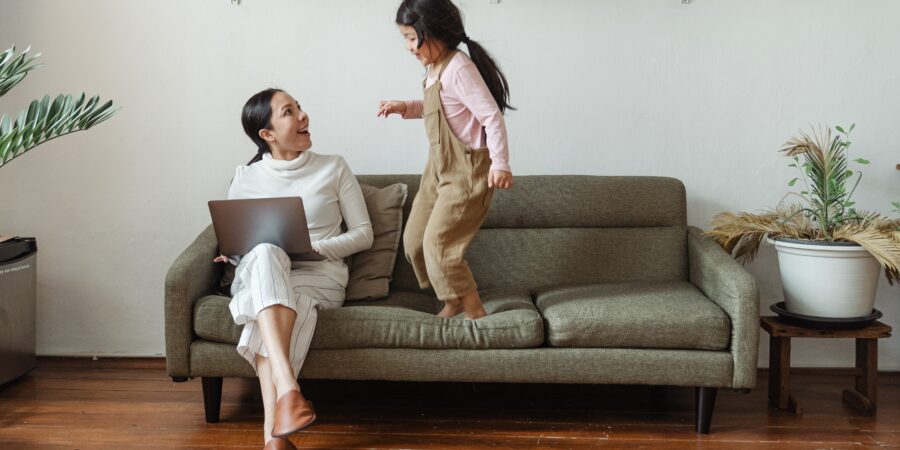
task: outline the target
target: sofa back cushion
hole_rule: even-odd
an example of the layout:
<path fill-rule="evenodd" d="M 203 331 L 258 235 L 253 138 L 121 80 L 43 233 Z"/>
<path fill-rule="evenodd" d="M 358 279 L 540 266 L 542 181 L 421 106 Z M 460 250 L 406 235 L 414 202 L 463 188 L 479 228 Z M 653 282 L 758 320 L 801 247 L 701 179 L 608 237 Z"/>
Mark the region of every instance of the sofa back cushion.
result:
<path fill-rule="evenodd" d="M 467 253 L 467 259 L 480 289 L 512 288 L 533 290 L 554 285 L 643 281 L 687 280 L 686 211 L 685 188 L 679 180 L 665 177 L 624 177 L 543 175 L 515 177 L 512 190 L 496 190 L 488 217 Z M 409 195 L 404 210 L 404 224 L 419 186 L 419 175 L 366 175 L 358 177 L 360 182 L 380 187 L 399 182 L 408 185 Z M 392 290 L 417 291 L 418 286 L 410 265 L 403 256 L 401 244 L 391 286 Z"/>
<path fill-rule="evenodd" d="M 372 300 L 387 297 L 390 291 L 389 282 L 392 277 L 402 233 L 402 216 L 403 206 L 408 196 L 406 184 L 398 183 L 382 188 L 360 184 L 364 197 L 374 236 L 371 248 L 352 255 L 349 272 L 349 278 L 346 290 L 346 300 Z"/>

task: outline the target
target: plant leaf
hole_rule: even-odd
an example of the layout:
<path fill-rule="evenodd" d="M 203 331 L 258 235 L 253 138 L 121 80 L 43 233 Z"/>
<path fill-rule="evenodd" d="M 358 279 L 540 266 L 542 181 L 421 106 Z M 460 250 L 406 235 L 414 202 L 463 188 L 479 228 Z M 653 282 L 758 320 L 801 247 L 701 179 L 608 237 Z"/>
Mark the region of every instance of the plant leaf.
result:
<path fill-rule="evenodd" d="M 0 96 L 2 96 L 23 80 L 29 72 L 41 66 L 41 65 L 34 62 L 40 55 L 40 53 L 29 57 L 30 47 L 26 49 L 17 56 L 15 56 L 15 46 L 12 46 L 0 55 Z"/>
<path fill-rule="evenodd" d="M 49 96 L 33 101 L 26 110 L 21 111 L 16 121 L 12 123 L 10 117 L 4 115 L 0 122 L 0 167 L 33 148 L 52 139 L 71 133 L 88 129 L 114 116 L 118 109 L 113 107 L 113 101 L 108 101 L 98 108 L 99 96 L 94 96 L 85 103 L 85 94 L 83 93 L 75 99 L 70 95 L 59 95 L 51 102 Z"/>

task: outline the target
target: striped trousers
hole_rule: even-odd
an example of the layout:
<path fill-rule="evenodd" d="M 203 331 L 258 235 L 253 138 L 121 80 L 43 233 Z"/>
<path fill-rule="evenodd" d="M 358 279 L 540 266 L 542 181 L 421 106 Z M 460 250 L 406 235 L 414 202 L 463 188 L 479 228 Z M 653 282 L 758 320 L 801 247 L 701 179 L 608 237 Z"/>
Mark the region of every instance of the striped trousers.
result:
<path fill-rule="evenodd" d="M 297 378 L 307 353 L 315 330 L 318 308 L 336 308 L 342 306 L 345 296 L 345 287 L 326 275 L 318 273 L 313 268 L 292 269 L 290 259 L 282 249 L 270 244 L 260 244 L 241 259 L 235 271 L 235 278 L 232 284 L 232 299 L 229 307 L 236 324 L 244 326 L 236 350 L 256 369 L 256 355 L 268 357 L 256 319 L 261 310 L 274 305 L 282 305 L 296 311 L 296 318 L 291 333 L 289 357 L 294 374 Z"/>

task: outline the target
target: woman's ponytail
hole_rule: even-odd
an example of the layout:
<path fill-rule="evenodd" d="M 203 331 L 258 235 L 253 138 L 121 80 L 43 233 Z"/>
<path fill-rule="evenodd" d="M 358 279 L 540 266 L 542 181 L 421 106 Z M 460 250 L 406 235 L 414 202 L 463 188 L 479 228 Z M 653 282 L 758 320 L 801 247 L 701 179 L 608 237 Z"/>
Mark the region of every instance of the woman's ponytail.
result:
<path fill-rule="evenodd" d="M 253 164 L 262 160 L 263 156 L 267 149 L 262 149 L 260 148 L 256 154 L 254 156 L 247 164 L 248 166 Z"/>
<path fill-rule="evenodd" d="M 244 130 L 247 135 L 257 146 L 258 152 L 246 165 L 250 165 L 262 160 L 263 155 L 270 151 L 268 144 L 263 138 L 259 136 L 259 131 L 265 129 L 271 129 L 271 100 L 275 93 L 280 92 L 284 92 L 279 89 L 270 88 L 259 92 L 251 97 L 245 104 L 242 111 L 241 121 Z"/>

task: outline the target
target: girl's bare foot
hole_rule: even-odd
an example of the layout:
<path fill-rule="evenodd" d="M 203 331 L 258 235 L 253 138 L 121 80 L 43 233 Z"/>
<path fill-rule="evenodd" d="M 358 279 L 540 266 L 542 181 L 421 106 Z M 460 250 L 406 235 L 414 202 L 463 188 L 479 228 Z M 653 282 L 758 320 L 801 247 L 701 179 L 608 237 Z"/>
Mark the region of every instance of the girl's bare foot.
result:
<path fill-rule="evenodd" d="M 488 315 L 486 311 L 483 307 L 478 307 L 480 308 L 470 311 L 466 310 L 464 316 L 466 320 L 476 320 L 484 317 Z"/>
<path fill-rule="evenodd" d="M 473 291 L 472 293 L 462 296 L 460 300 L 465 319 L 468 320 L 476 320 L 481 318 L 487 316 L 487 313 L 483 307 L 483 304 L 477 291 Z"/>
<path fill-rule="evenodd" d="M 460 299 L 455 299 L 451 300 L 444 301 L 444 306 L 441 311 L 437 315 L 437 317 L 446 318 L 451 318 L 459 313 L 461 309 Z"/>

